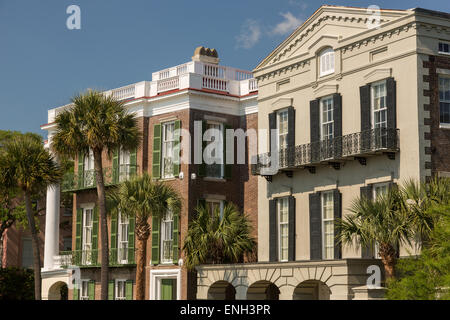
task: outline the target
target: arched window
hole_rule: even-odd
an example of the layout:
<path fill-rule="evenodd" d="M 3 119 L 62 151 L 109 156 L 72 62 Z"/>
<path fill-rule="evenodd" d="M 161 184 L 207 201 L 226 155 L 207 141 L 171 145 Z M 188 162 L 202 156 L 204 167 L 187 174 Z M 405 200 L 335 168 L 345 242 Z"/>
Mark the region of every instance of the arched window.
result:
<path fill-rule="evenodd" d="M 326 48 L 321 52 L 319 56 L 320 70 L 320 76 L 324 76 L 329 74 L 334 73 L 334 64 L 335 57 L 334 52 L 332 48 Z"/>

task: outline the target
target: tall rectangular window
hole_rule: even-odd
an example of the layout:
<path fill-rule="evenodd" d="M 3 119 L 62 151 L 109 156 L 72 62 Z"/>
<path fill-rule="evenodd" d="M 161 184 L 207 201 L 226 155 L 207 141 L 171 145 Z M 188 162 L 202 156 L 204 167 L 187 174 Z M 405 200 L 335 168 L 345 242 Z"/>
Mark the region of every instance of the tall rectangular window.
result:
<path fill-rule="evenodd" d="M 439 53 L 448 54 L 450 54 L 450 47 L 449 43 L 439 42 L 439 44 L 438 49 Z"/>
<path fill-rule="evenodd" d="M 439 77 L 439 94 L 440 116 L 440 124 L 449 125 L 450 127 L 450 78 L 448 77 Z"/>
<path fill-rule="evenodd" d="M 82 246 L 82 264 L 87 265 L 91 263 L 92 247 L 92 240 L 93 218 L 93 209 L 91 208 L 84 208 L 83 211 L 83 225 Z"/>
<path fill-rule="evenodd" d="M 389 183 L 379 183 L 373 185 L 373 199 L 375 199 L 380 196 L 385 195 L 388 193 L 389 187 Z M 379 254 L 379 245 L 376 241 L 373 245 L 373 248 L 370 250 L 373 250 L 373 257 L 377 259 L 379 259 L 381 258 Z"/>
<path fill-rule="evenodd" d="M 374 142 L 376 147 L 378 148 L 387 146 L 387 130 L 384 128 L 387 128 L 387 96 L 386 81 L 376 83 L 372 84 L 371 89 L 371 97 L 372 121 L 372 125 L 374 129 Z"/>
<path fill-rule="evenodd" d="M 219 213 L 221 219 L 223 216 L 224 201 L 223 200 L 219 200 L 207 199 L 206 201 L 205 199 L 206 207 L 211 215 L 217 210 L 219 210 Z"/>
<path fill-rule="evenodd" d="M 162 164 L 161 171 L 162 169 L 161 176 L 164 178 L 172 178 L 174 175 L 173 171 L 174 165 L 174 158 L 173 160 L 174 153 L 173 151 L 175 140 L 174 132 L 175 128 L 175 122 L 168 122 L 162 124 Z"/>
<path fill-rule="evenodd" d="M 89 300 L 89 280 L 81 280 L 80 296 L 80 300 Z"/>
<path fill-rule="evenodd" d="M 288 127 L 288 111 L 286 110 L 282 110 L 277 112 L 277 127 L 279 131 L 278 134 L 279 134 L 278 139 L 279 150 L 283 150 L 283 149 L 287 148 Z"/>
<path fill-rule="evenodd" d="M 22 267 L 25 268 L 33 268 L 33 255 L 32 242 L 31 238 L 24 238 L 22 244 Z"/>
<path fill-rule="evenodd" d="M 321 140 L 323 140 L 332 139 L 334 135 L 334 129 L 333 106 L 333 97 L 322 98 L 320 103 L 321 107 Z"/>
<path fill-rule="evenodd" d="M 213 159 L 216 159 L 213 164 L 206 164 L 206 176 L 216 178 L 224 178 L 224 163 L 223 154 L 224 156 L 223 147 L 223 124 L 214 122 L 208 122 L 207 127 L 207 139 L 211 139 L 210 140 L 209 144 L 217 142 L 217 147 L 213 149 L 210 154 Z M 218 138 L 218 141 L 215 139 Z"/>
<path fill-rule="evenodd" d="M 334 197 L 333 192 L 324 192 L 321 194 L 322 212 L 322 231 L 323 259 L 334 259 Z"/>
<path fill-rule="evenodd" d="M 121 148 L 120 147 L 119 160 L 119 180 L 120 182 L 124 181 L 128 179 L 130 174 L 130 152 L 126 151 Z"/>
<path fill-rule="evenodd" d="M 288 198 L 281 198 L 277 200 L 278 209 L 277 207 L 278 215 L 278 224 L 279 254 L 279 261 L 288 261 L 289 245 L 289 202 Z"/>
<path fill-rule="evenodd" d="M 162 263 L 173 263 L 173 215 L 172 211 L 168 210 L 163 216 L 161 223 L 161 259 Z"/>
<path fill-rule="evenodd" d="M 116 280 L 115 283 L 115 300 L 126 300 L 126 280 Z"/>
<path fill-rule="evenodd" d="M 118 263 L 125 264 L 128 262 L 128 239 L 129 221 L 128 217 L 127 217 L 119 212 L 118 219 L 118 256 Z"/>
<path fill-rule="evenodd" d="M 90 150 L 88 154 L 84 156 L 84 187 L 90 187 L 94 186 L 95 182 L 94 158 L 93 152 L 94 151 Z"/>

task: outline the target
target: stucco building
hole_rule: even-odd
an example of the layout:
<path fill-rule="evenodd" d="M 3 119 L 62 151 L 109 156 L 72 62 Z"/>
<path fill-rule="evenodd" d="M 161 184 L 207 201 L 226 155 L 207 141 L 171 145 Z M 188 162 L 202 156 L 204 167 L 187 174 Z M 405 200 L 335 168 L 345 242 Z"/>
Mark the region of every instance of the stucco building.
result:
<path fill-rule="evenodd" d="M 352 200 L 363 194 L 373 198 L 394 184 L 410 179 L 425 180 L 435 175 L 450 176 L 450 14 L 422 9 L 369 11 L 365 8 L 322 6 L 258 65 L 253 72 L 258 82 L 258 128 L 267 130 L 265 137 L 259 136 L 258 162 L 253 166 L 253 174 L 258 175 L 258 263 L 198 267 L 198 299 L 219 299 L 226 296 L 241 299 L 361 299 L 381 297 L 382 289 L 367 289 L 367 266 L 380 264 L 375 248 L 362 248 L 356 242 L 354 246 L 343 246 L 335 240 L 336 231 L 334 219 L 348 215 Z M 398 249 L 400 257 L 417 253 L 414 247 Z M 278 161 L 277 171 L 267 161 L 270 157 Z M 278 129 L 277 134 L 269 138 L 269 129 Z"/>

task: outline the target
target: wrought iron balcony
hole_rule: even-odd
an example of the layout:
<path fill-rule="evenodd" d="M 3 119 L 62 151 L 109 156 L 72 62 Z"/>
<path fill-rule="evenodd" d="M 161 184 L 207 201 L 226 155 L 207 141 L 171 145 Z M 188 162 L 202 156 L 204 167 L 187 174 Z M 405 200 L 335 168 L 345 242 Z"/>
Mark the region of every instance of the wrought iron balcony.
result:
<path fill-rule="evenodd" d="M 62 183 L 61 188 L 63 192 L 72 192 L 76 191 L 89 189 L 96 188 L 96 175 L 94 170 L 87 170 L 76 174 L 71 172 L 66 174 L 63 179 Z M 103 174 L 105 185 L 108 186 L 117 184 L 128 179 L 132 176 L 137 173 L 138 166 L 134 165 L 121 165 L 115 168 L 109 167 L 103 169 Z"/>
<path fill-rule="evenodd" d="M 271 152 L 258 155 L 251 167 L 253 175 L 259 175 L 270 176 L 274 175 L 280 170 L 284 171 L 299 168 L 313 167 L 324 163 L 332 163 L 337 161 L 350 160 L 357 158 L 359 159 L 372 154 L 385 153 L 391 154 L 399 151 L 399 130 L 394 128 L 377 128 L 369 130 L 350 134 L 325 140 L 310 143 L 284 149 L 279 152 L 278 165 L 271 163 Z"/>
<path fill-rule="evenodd" d="M 75 250 L 73 251 L 61 251 L 59 256 L 55 256 L 55 264 L 62 268 L 66 268 L 71 265 L 75 266 L 86 267 L 99 267 L 101 264 L 101 250 Z M 109 249 L 109 266 L 129 266 L 135 265 L 135 249 L 126 248 L 126 254 L 123 254 L 123 250 L 116 248 Z"/>

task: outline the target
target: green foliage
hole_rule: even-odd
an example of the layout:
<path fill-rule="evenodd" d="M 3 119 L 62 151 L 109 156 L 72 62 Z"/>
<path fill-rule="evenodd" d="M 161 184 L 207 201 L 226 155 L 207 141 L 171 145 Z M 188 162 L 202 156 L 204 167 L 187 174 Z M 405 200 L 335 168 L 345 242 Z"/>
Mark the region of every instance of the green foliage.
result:
<path fill-rule="evenodd" d="M 242 262 L 244 254 L 251 254 L 256 246 L 256 242 L 251 235 L 252 226 L 247 217 L 241 213 L 235 205 L 231 203 L 227 203 L 224 207 L 223 212 L 223 218 L 220 217 L 220 213 L 218 207 L 212 214 L 206 207 L 199 205 L 196 209 L 196 217 L 189 226 L 188 233 L 184 241 L 183 249 L 186 254 L 185 266 L 192 271 L 197 265 L 204 264 L 236 263 Z"/>
<path fill-rule="evenodd" d="M 10 268 L 6 268 L 4 269 L 0 269 L 0 300 L 34 300 L 34 277 L 33 270 L 28 269 Z"/>
<path fill-rule="evenodd" d="M 33 133 L 22 133 L 18 131 L 10 131 L 0 130 L 0 150 L 4 144 L 15 139 L 16 138 L 20 136 L 25 136 L 35 140 L 38 142 L 42 142 L 42 138 L 40 135 Z"/>
<path fill-rule="evenodd" d="M 429 216 L 433 217 L 434 226 L 429 235 L 429 239 L 423 248 L 420 257 L 401 259 L 397 266 L 398 278 L 388 284 L 387 298 L 393 300 L 430 300 L 441 299 L 450 300 L 450 205 L 437 203 L 429 207 L 427 210 Z"/>

